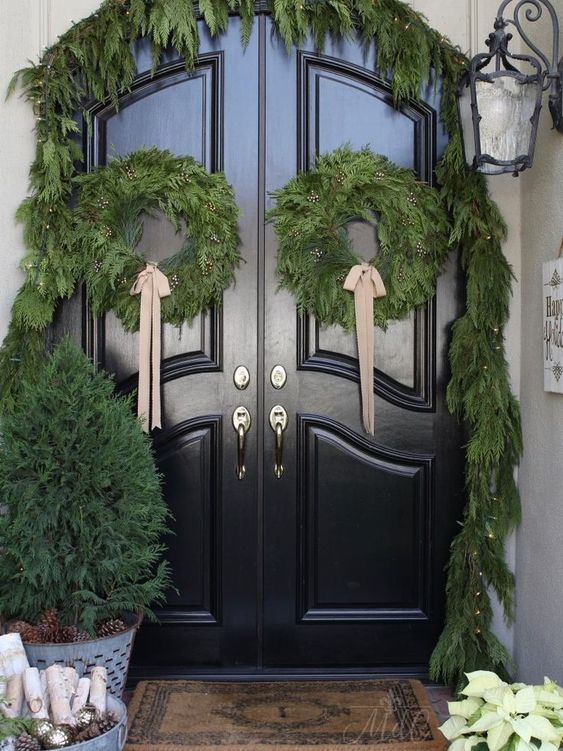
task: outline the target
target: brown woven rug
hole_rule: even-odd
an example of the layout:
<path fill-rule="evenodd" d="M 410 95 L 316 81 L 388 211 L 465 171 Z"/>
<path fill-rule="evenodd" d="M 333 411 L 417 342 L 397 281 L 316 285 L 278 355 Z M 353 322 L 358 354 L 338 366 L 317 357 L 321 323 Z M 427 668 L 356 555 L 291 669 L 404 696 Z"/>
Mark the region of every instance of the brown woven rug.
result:
<path fill-rule="evenodd" d="M 216 682 L 151 681 L 138 684 L 129 707 L 129 736 L 126 748 L 130 751 L 286 751 L 306 749 L 313 751 L 340 751 L 349 746 L 374 747 L 381 751 L 442 751 L 446 744 L 438 729 L 435 716 L 421 684 L 410 680 L 357 681 L 220 683 Z"/>

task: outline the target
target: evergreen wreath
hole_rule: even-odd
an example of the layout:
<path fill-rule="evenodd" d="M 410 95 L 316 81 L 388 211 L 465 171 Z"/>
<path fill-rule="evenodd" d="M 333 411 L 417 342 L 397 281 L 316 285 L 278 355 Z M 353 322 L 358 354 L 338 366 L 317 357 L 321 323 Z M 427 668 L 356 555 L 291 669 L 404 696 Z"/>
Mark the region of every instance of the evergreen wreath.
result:
<path fill-rule="evenodd" d="M 379 249 L 377 257 L 369 261 L 382 275 L 387 295 L 374 301 L 374 323 L 385 328 L 390 319 L 404 318 L 412 309 L 423 304 L 433 295 L 437 276 L 449 250 L 450 224 L 437 191 L 418 181 L 412 171 L 395 165 L 383 156 L 373 154 L 368 148 L 357 152 L 345 147 L 317 158 L 315 168 L 299 174 L 274 194 L 277 206 L 269 212 L 278 238 L 278 257 L 277 270 L 282 286 L 294 294 L 300 312 L 312 313 L 321 325 L 337 324 L 350 331 L 355 325 L 354 297 L 342 287 L 351 266 L 362 262 L 353 249 L 347 231 L 348 224 L 356 220 L 376 225 Z"/>
<path fill-rule="evenodd" d="M 456 103 L 456 88 L 468 60 L 446 37 L 428 26 L 424 18 L 401 0 L 266 0 L 275 28 L 290 49 L 311 34 L 320 50 L 327 35 L 348 37 L 356 33 L 367 52 L 375 48 L 377 74 L 390 80 L 396 107 L 410 98 L 417 102 L 431 75 L 442 80 L 441 118 L 450 138 L 436 171 L 442 201 L 452 218 L 451 244 L 459 247 L 467 281 L 466 312 L 454 325 L 450 350 L 451 376 L 447 396 L 449 409 L 467 422 L 471 434 L 466 455 L 467 505 L 460 532 L 454 541 L 448 570 L 446 624 L 430 662 L 431 677 L 451 683 L 462 681 L 464 671 L 486 668 L 497 671 L 511 662 L 508 652 L 491 631 L 492 609 L 488 589 L 493 589 L 509 622 L 513 616 L 514 578 L 504 559 L 504 540 L 520 519 L 520 503 L 513 470 L 522 449 L 519 405 L 511 391 L 503 332 L 508 319 L 512 274 L 501 247 L 506 235 L 504 221 L 488 193 L 485 176 L 465 170 Z M 199 49 L 198 17 L 212 35 L 226 30 L 230 12 L 241 15 L 242 43 L 248 42 L 254 19 L 254 2 L 247 0 L 105 0 L 95 13 L 72 26 L 42 57 L 39 63 L 16 73 L 10 90 L 20 87 L 36 114 L 37 150 L 31 170 L 31 195 L 18 215 L 24 222 L 28 255 L 23 262 L 26 280 L 14 303 L 12 320 L 0 354 L 0 391 L 3 411 L 10 410 L 23 374 L 34 371 L 43 354 L 43 331 L 52 319 L 57 301 L 71 294 L 78 279 L 68 204 L 73 189 L 76 161 L 81 158 L 75 139 L 75 114 L 87 96 L 118 103 L 119 94 L 129 88 L 136 74 L 131 42 L 145 36 L 152 46 L 155 70 L 162 50 L 172 45 L 193 70 Z"/>
<path fill-rule="evenodd" d="M 185 233 L 185 239 L 181 249 L 158 265 L 168 278 L 172 294 L 162 300 L 162 320 L 171 324 L 180 325 L 212 305 L 220 303 L 223 292 L 234 281 L 234 271 L 240 262 L 237 219 L 238 211 L 233 192 L 222 173 L 210 174 L 191 157 L 174 157 L 171 153 L 153 148 L 140 150 L 126 157 L 113 159 L 108 165 L 77 177 L 75 181 L 79 189 L 79 199 L 74 214 L 74 238 L 72 242 L 76 266 L 86 283 L 88 299 L 96 316 L 113 309 L 127 330 L 137 330 L 139 323 L 139 301 L 129 293 L 139 268 L 152 259 L 144 257 L 135 250 L 143 234 L 143 217 L 157 209 L 163 212 L 176 229 Z"/>

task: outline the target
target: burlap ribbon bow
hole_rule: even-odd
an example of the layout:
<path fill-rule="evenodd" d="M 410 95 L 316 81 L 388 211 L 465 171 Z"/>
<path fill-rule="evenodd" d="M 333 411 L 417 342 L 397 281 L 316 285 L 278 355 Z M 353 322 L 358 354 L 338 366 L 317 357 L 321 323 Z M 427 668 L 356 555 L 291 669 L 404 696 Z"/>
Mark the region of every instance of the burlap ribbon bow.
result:
<path fill-rule="evenodd" d="M 343 285 L 345 290 L 354 292 L 355 304 L 356 327 L 360 373 L 363 424 L 368 434 L 374 435 L 374 390 L 373 386 L 374 370 L 374 324 L 373 319 L 374 299 L 386 296 L 386 290 L 382 279 L 378 271 L 371 264 L 363 263 L 352 267 Z"/>
<path fill-rule="evenodd" d="M 139 417 L 144 418 L 142 425 L 144 431 L 149 433 L 149 411 L 150 413 L 150 429 L 161 426 L 160 379 L 161 349 L 161 298 L 169 296 L 171 292 L 167 277 L 159 270 L 156 263 L 149 262 L 144 269 L 140 271 L 130 292 L 131 295 L 141 294 L 140 307 L 138 405 L 137 411 Z M 152 366 L 152 405 L 151 402 L 151 364 Z"/>

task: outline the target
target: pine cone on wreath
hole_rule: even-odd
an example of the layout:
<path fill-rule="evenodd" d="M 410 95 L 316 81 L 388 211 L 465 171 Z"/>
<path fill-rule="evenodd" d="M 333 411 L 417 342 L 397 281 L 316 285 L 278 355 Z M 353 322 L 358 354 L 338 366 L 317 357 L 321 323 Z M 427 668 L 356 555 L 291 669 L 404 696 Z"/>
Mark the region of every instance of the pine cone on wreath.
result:
<path fill-rule="evenodd" d="M 97 635 L 102 638 L 105 637 L 112 636 L 127 629 L 127 626 L 122 619 L 107 619 L 97 624 Z"/>
<path fill-rule="evenodd" d="M 25 733 L 18 737 L 15 743 L 15 751 L 40 751 L 41 747 L 39 740 Z"/>

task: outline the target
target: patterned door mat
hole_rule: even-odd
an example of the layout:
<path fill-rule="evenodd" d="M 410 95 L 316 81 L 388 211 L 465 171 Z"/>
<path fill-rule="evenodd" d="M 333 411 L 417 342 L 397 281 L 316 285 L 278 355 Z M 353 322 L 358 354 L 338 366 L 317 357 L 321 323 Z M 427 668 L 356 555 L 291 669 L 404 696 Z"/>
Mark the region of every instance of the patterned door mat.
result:
<path fill-rule="evenodd" d="M 340 751 L 349 746 L 374 747 L 381 751 L 441 751 L 447 745 L 437 727 L 437 721 L 422 684 L 417 680 L 392 680 L 257 682 L 246 683 L 222 682 L 152 681 L 139 683 L 129 706 L 129 734 L 126 750 L 131 751 L 204 751 L 291 751 L 296 748 L 314 751 Z"/>

